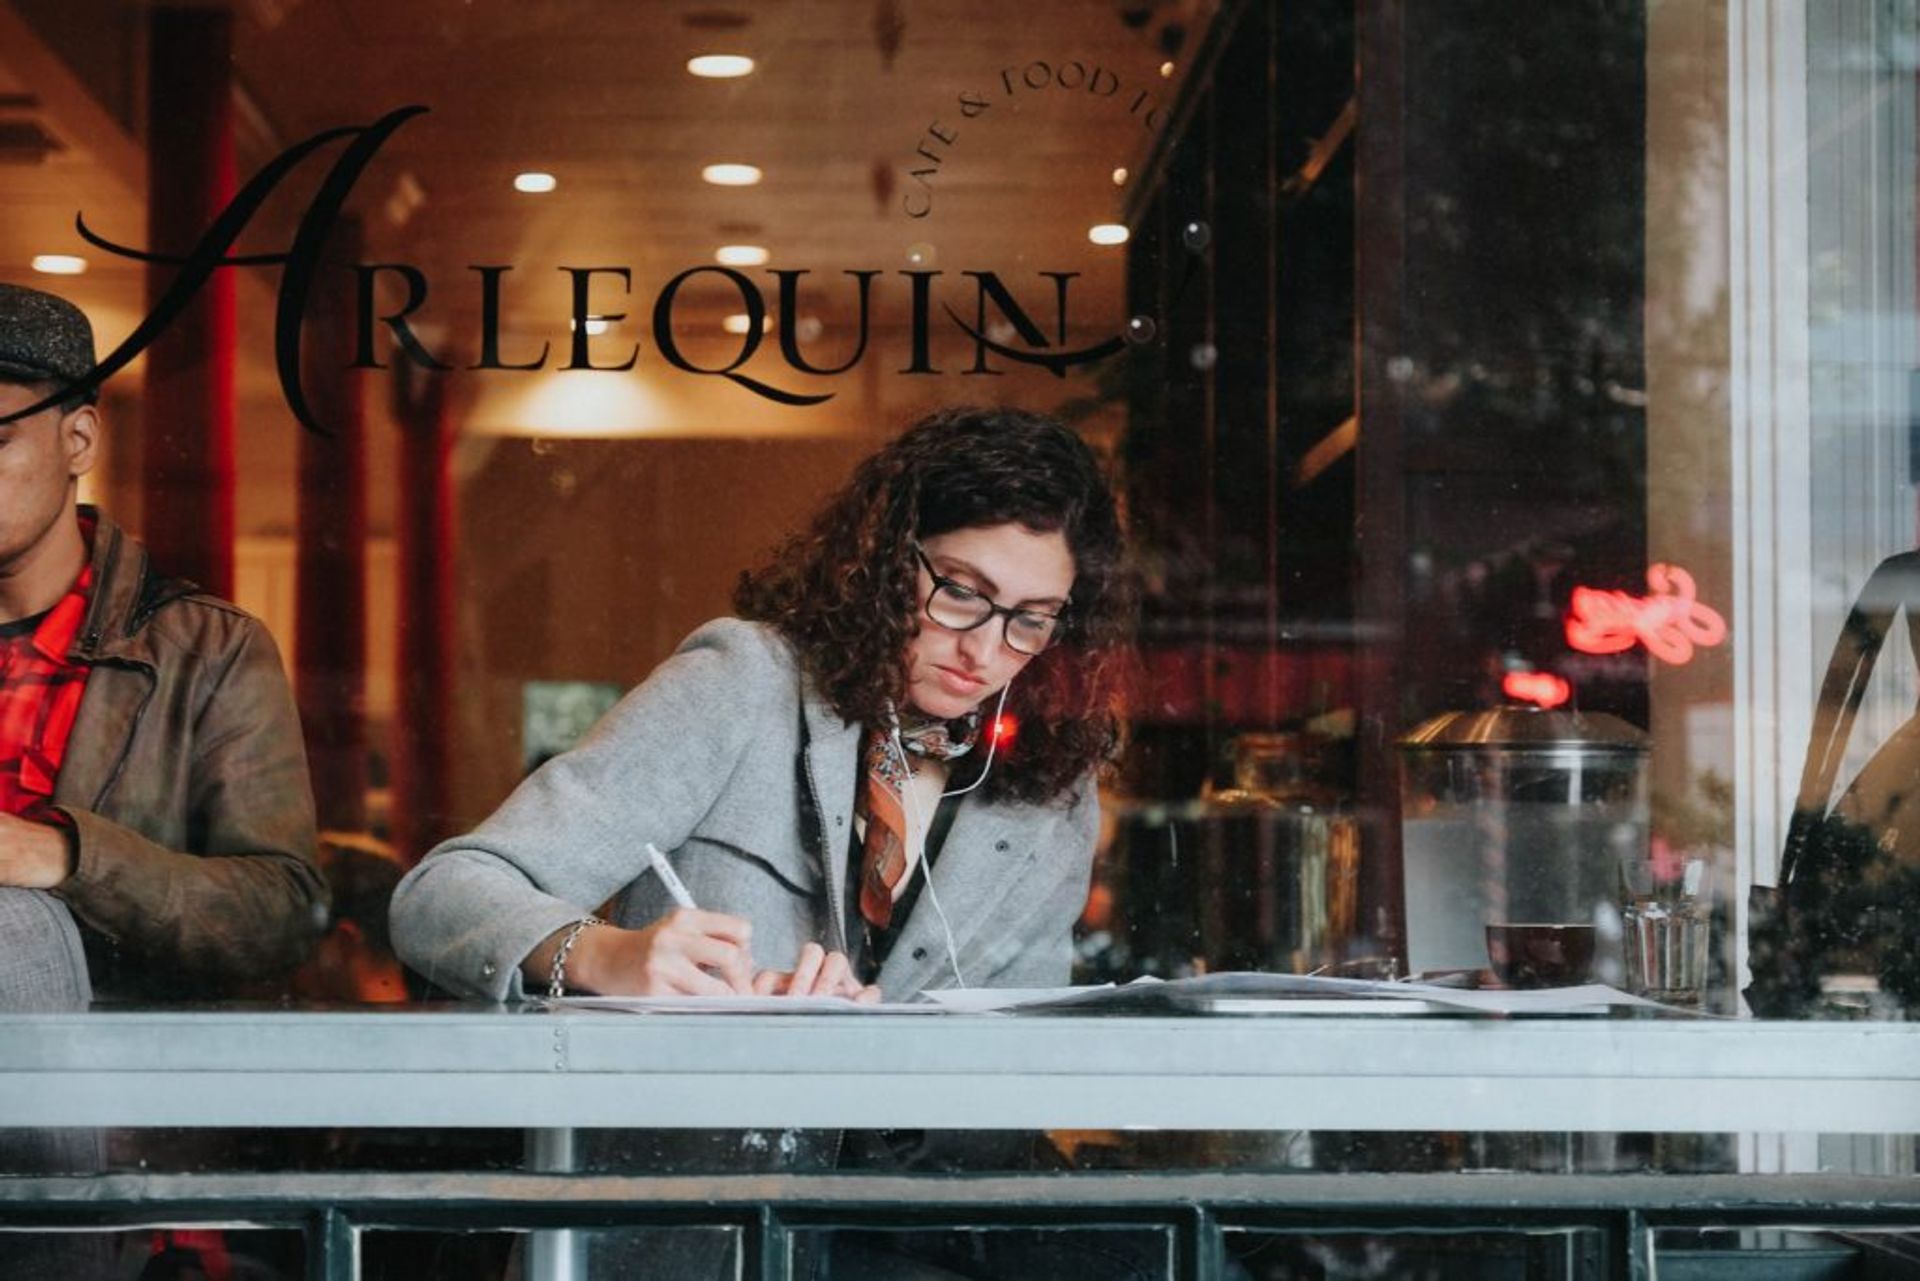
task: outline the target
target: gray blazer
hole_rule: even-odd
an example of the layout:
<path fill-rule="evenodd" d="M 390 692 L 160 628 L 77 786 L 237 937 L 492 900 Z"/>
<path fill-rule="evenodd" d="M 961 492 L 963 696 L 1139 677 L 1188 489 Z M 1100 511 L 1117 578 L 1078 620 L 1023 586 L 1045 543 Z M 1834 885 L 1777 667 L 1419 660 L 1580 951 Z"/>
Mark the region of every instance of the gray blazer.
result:
<path fill-rule="evenodd" d="M 788 969 L 806 940 L 847 951 L 847 862 L 863 727 L 843 721 L 804 679 L 791 646 L 770 626 L 722 618 L 704 625 L 606 716 L 578 747 L 542 765 L 476 831 L 441 844 L 396 887 L 391 920 L 396 949 L 407 965 L 457 994 L 500 1000 L 524 997 L 519 964 L 542 940 L 612 897 L 618 924 L 640 927 L 671 910 L 671 898 L 647 868 L 645 842 L 665 850 L 699 906 L 749 919 L 756 967 Z M 933 872 L 933 887 L 952 927 L 960 972 L 968 986 L 1052 986 L 1069 979 L 1072 927 L 1086 901 L 1097 825 L 1097 791 L 1090 777 L 1057 805 L 987 802 L 976 793 L 962 801 Z M 878 976 L 889 1001 L 956 984 L 932 895 L 923 892 Z"/>

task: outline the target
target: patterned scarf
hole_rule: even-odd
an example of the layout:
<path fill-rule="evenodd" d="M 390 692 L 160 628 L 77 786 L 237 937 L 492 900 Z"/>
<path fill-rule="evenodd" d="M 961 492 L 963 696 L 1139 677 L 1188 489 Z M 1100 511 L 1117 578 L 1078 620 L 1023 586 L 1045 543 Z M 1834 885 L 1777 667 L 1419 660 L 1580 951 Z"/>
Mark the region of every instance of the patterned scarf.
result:
<path fill-rule="evenodd" d="M 863 855 L 859 898 L 862 917 L 873 927 L 885 929 L 923 851 L 925 838 L 951 761 L 966 755 L 977 740 L 981 716 L 976 712 L 957 722 L 934 720 L 900 727 L 900 736 L 907 755 L 906 769 L 892 745 L 890 727 L 869 730 L 863 753 L 865 781 L 856 805 L 856 823 L 861 825 Z M 911 788 L 911 807 L 905 798 Z"/>

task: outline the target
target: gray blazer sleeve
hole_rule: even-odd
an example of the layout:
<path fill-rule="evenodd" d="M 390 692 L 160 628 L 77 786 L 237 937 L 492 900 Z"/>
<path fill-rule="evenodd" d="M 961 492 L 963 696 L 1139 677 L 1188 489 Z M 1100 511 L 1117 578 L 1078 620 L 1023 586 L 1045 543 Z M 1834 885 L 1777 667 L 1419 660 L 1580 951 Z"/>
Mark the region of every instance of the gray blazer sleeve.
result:
<path fill-rule="evenodd" d="M 770 702 L 794 699 L 794 667 L 783 640 L 763 626 L 725 618 L 702 627 L 605 717 L 576 748 L 549 761 L 524 781 L 477 830 L 437 846 L 397 887 L 391 906 L 392 935 L 400 958 L 431 981 L 461 995 L 507 1001 L 524 995 L 519 965 L 543 939 L 586 914 L 634 880 L 646 865 L 645 842 L 669 851 L 681 845 L 723 789 Z"/>

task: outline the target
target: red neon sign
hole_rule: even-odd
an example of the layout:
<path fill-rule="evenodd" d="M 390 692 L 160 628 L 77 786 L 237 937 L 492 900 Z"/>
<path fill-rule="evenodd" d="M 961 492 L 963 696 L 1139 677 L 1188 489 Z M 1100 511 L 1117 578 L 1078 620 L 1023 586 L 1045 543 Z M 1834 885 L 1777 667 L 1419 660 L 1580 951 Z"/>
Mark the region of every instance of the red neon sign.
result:
<path fill-rule="evenodd" d="M 1534 703 L 1546 710 L 1566 704 L 1571 696 L 1571 685 L 1563 678 L 1550 672 L 1512 671 L 1505 674 L 1502 683 L 1503 693 L 1510 699 Z"/>
<path fill-rule="evenodd" d="M 1649 595 L 1640 598 L 1625 592 L 1576 587 L 1572 595 L 1571 610 L 1565 622 L 1565 633 L 1570 647 L 1589 654 L 1619 654 L 1641 643 L 1652 656 L 1677 666 L 1691 660 L 1697 647 L 1713 647 L 1726 638 L 1727 626 L 1721 615 L 1697 600 L 1695 579 L 1679 566 L 1655 563 L 1648 571 Z"/>

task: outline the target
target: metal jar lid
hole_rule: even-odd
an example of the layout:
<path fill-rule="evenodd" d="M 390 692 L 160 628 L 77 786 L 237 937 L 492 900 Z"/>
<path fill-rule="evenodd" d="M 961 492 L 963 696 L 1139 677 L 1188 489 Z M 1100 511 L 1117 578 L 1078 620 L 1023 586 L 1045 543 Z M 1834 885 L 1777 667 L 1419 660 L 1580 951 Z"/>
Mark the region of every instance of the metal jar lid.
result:
<path fill-rule="evenodd" d="M 1427 720 L 1399 740 L 1399 746 L 1407 752 L 1488 749 L 1496 750 L 1613 752 L 1643 754 L 1649 750 L 1649 735 L 1615 715 L 1523 706 L 1508 706 L 1490 710 L 1447 712 Z"/>

